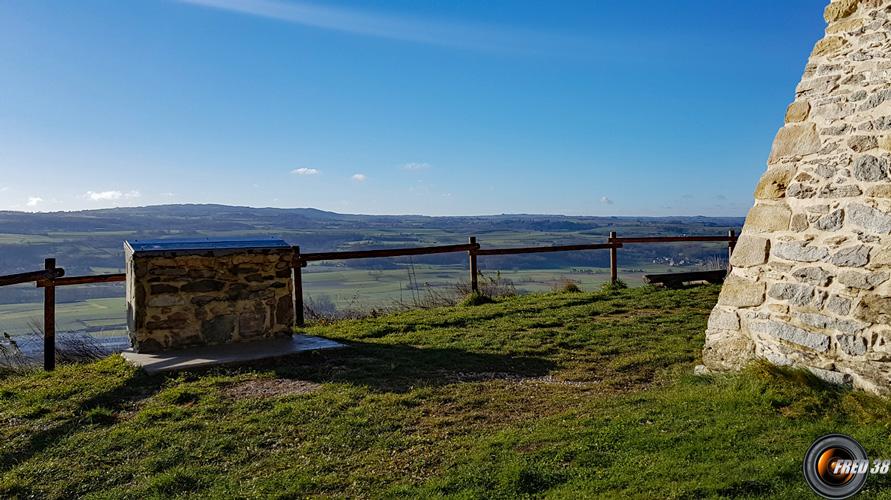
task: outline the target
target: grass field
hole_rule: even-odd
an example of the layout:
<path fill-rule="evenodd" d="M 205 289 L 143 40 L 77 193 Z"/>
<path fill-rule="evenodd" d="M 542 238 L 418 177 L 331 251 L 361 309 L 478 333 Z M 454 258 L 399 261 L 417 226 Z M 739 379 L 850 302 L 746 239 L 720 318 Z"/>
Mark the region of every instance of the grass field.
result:
<path fill-rule="evenodd" d="M 145 376 L 114 357 L 88 365 L 65 366 L 55 372 L 8 376 L 0 380 L 0 497 L 98 498 L 237 497 L 404 497 L 513 498 L 526 496 L 626 498 L 755 497 L 802 498 L 811 495 L 801 476 L 801 459 L 814 438 L 833 431 L 854 435 L 873 457 L 891 457 L 891 405 L 886 400 L 825 385 L 801 372 L 756 365 L 741 374 L 694 376 L 708 315 L 719 289 L 711 286 L 672 291 L 641 288 L 611 292 L 519 296 L 483 306 L 441 308 L 311 327 L 306 332 L 347 342 L 347 349 L 299 355 L 265 363 L 164 376 Z M 865 497 L 891 497 L 889 480 L 874 475 L 868 482 Z"/>

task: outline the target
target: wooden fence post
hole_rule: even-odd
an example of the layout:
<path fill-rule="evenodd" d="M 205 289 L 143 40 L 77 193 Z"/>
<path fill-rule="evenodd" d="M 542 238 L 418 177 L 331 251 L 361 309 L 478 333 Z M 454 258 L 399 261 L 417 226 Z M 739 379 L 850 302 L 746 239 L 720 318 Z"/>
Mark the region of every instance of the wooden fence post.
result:
<path fill-rule="evenodd" d="M 478 279 L 478 271 L 477 254 L 475 249 L 468 250 L 471 284 L 471 288 L 472 292 L 477 293 L 479 292 Z M 477 240 L 475 236 L 471 236 L 468 242 L 472 245 L 477 245 Z"/>
<path fill-rule="evenodd" d="M 295 322 L 296 326 L 301 327 L 305 326 L 302 274 L 302 269 L 304 263 L 300 255 L 300 246 L 294 246 L 294 260 L 295 264 L 293 267 L 294 293 Z"/>
<path fill-rule="evenodd" d="M 54 370 L 55 366 L 55 294 L 54 277 L 47 277 L 44 292 L 44 369 L 48 371 Z M 45 261 L 45 270 L 50 271 L 55 271 L 56 267 L 56 260 L 48 257 Z"/>
<path fill-rule="evenodd" d="M 614 230 L 609 233 L 609 242 L 614 245 L 610 248 L 610 281 L 611 285 L 616 285 L 618 280 L 617 257 L 617 251 L 616 242 L 617 234 Z"/>
<path fill-rule="evenodd" d="M 731 228 L 728 232 L 728 237 L 730 238 L 728 241 L 728 264 L 727 266 L 728 272 L 733 268 L 730 264 L 730 260 L 735 247 L 736 242 L 735 237 L 735 230 Z"/>

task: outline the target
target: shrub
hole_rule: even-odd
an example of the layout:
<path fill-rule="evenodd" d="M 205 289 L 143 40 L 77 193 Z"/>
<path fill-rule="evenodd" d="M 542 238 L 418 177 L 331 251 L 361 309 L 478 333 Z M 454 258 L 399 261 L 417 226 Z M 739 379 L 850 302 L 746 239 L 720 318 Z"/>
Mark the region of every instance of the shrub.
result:
<path fill-rule="evenodd" d="M 570 293 L 577 293 L 582 292 L 581 288 L 578 286 L 578 282 L 574 280 L 567 278 L 562 278 L 555 284 L 553 288 L 555 292 Z"/>
<path fill-rule="evenodd" d="M 618 280 L 614 283 L 607 282 L 602 285 L 601 290 L 607 292 L 611 292 L 626 289 L 629 287 L 623 280 Z"/>
<path fill-rule="evenodd" d="M 467 307 L 476 306 L 493 303 L 495 302 L 493 298 L 487 295 L 476 292 L 472 292 L 465 297 L 460 303 L 459 305 L 463 307 Z"/>

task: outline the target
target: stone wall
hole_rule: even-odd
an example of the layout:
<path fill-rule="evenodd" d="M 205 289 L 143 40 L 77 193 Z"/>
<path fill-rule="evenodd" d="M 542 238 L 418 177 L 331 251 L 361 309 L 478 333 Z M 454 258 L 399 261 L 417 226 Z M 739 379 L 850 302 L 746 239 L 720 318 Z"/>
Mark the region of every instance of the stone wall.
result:
<path fill-rule="evenodd" d="M 767 169 L 754 191 L 755 200 L 731 260 L 732 269 L 709 320 L 703 361 L 711 369 L 737 369 L 753 359 L 766 359 L 776 364 L 806 367 L 824 379 L 882 393 L 891 391 L 891 224 L 891 23 L 891 0 L 835 0 L 823 12 L 828 24 L 824 38 L 815 44 L 794 98 L 785 115 L 785 123 L 776 136 L 769 156 Z"/>
<path fill-rule="evenodd" d="M 192 252 L 180 251 L 136 253 L 126 251 L 128 324 L 132 345 L 137 352 L 153 352 L 199 345 L 211 345 L 291 335 L 294 324 L 293 287 L 291 277 L 292 249 L 247 249 Z"/>

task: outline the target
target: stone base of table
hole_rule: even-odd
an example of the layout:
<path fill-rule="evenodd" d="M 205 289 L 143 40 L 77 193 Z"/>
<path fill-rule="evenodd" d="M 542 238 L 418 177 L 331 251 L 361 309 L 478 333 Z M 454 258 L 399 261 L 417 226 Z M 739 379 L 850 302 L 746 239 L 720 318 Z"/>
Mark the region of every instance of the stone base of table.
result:
<path fill-rule="evenodd" d="M 297 353 L 316 350 L 341 348 L 346 346 L 335 341 L 319 337 L 300 335 L 293 335 L 292 337 L 239 343 L 197 347 L 179 350 L 173 350 L 160 353 L 138 353 L 130 349 L 121 353 L 125 360 L 151 374 L 155 373 L 191 369 L 230 364 L 236 364 L 284 356 Z"/>

